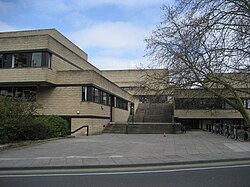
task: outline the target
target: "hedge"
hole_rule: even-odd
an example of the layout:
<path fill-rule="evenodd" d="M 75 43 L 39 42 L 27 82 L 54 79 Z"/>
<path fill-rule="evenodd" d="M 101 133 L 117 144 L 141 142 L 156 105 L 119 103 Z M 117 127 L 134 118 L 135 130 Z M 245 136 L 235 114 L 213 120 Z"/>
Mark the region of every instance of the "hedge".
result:
<path fill-rule="evenodd" d="M 12 141 L 29 140 L 34 140 L 50 138 L 55 137 L 66 136 L 69 131 L 67 121 L 60 117 L 55 115 L 47 116 L 41 116 L 37 117 L 38 115 L 36 111 L 39 106 L 37 103 L 28 101 L 24 99 L 20 98 L 16 98 L 6 97 L 0 96 L 0 144 L 7 143 Z"/>

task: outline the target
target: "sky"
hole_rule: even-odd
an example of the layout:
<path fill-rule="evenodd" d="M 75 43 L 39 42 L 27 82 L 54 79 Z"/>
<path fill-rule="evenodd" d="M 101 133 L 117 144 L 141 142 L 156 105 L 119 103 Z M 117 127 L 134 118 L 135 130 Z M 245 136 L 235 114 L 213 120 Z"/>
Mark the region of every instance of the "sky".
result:
<path fill-rule="evenodd" d="M 88 61 L 101 70 L 114 69 L 133 69 L 145 67 L 150 63 L 147 57 L 144 57 L 146 44 L 143 39 L 149 38 L 151 33 L 162 20 L 163 11 L 160 9 L 164 5 L 170 4 L 173 0 L 0 0 L 0 32 L 11 31 L 41 29 L 55 28 L 75 44 L 88 54 Z"/>

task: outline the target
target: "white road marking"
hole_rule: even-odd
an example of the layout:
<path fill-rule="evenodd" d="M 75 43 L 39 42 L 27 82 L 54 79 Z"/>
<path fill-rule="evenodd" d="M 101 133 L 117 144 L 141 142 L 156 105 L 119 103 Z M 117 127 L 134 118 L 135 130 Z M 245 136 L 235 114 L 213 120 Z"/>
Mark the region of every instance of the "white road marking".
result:
<path fill-rule="evenodd" d="M 124 156 L 122 155 L 112 155 L 108 157 L 112 158 L 122 158 Z"/>
<path fill-rule="evenodd" d="M 60 173 L 56 174 L 52 173 L 53 174 L 6 174 L 0 175 L 0 178 L 5 178 L 24 177 L 52 177 L 71 176 L 92 176 L 111 175 L 119 175 L 142 174 L 161 173 L 181 172 L 186 171 L 194 171 L 205 170 L 224 169 L 239 168 L 246 167 L 250 167 L 250 164 L 246 164 L 248 165 L 240 165 L 224 166 L 206 167 L 191 168 L 173 169 L 165 170 L 141 171 L 133 171 L 115 172 L 106 172 L 88 173 Z"/>
<path fill-rule="evenodd" d="M 0 161 L 9 161 L 24 160 L 35 160 L 39 159 L 37 160 L 48 159 L 73 159 L 78 158 L 82 159 L 87 158 L 121 158 L 124 156 L 122 155 L 118 155 L 102 156 L 103 155 L 99 156 L 85 156 L 71 155 L 73 156 L 59 157 L 41 157 L 27 158 L 29 157 L 23 158 L 0 158 Z"/>

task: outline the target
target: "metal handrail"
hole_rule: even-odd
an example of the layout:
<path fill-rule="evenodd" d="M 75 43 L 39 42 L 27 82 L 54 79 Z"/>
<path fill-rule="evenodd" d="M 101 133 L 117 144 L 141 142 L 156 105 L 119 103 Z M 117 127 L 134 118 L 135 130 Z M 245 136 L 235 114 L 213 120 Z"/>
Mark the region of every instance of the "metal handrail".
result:
<path fill-rule="evenodd" d="M 89 126 L 87 125 L 83 125 L 85 126 L 81 126 L 81 127 L 77 129 L 70 133 L 72 134 L 82 129 L 83 128 L 87 128 L 87 136 L 89 136 Z"/>

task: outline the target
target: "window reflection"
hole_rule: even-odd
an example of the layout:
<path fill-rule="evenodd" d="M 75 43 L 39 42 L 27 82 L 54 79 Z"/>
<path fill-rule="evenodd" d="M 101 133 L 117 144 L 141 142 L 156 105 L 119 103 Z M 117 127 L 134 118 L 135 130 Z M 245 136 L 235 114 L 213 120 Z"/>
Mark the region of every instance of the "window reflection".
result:
<path fill-rule="evenodd" d="M 32 53 L 32 61 L 31 66 L 34 67 L 41 67 L 42 65 L 42 53 Z"/>
<path fill-rule="evenodd" d="M 12 67 L 16 68 L 20 68 L 27 67 L 28 61 L 28 54 L 26 53 L 20 53 L 16 54 L 13 54 L 12 59 Z"/>
<path fill-rule="evenodd" d="M 36 67 L 46 67 L 51 68 L 51 53 L 47 52 L 20 52 L 18 53 L 0 53 L 0 68 L 17 68 Z"/>

